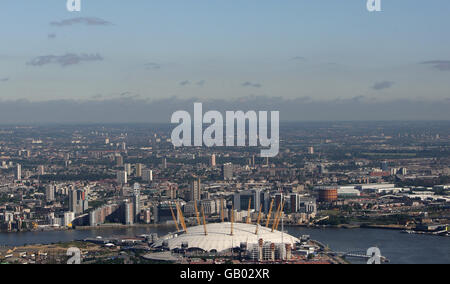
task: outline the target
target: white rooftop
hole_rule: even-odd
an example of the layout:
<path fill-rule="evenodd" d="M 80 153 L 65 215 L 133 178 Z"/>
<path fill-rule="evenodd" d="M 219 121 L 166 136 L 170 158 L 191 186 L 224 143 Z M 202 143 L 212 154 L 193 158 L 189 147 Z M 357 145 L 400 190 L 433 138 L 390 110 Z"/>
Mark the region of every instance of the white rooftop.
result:
<path fill-rule="evenodd" d="M 255 234 L 256 224 L 233 223 L 233 235 L 231 235 L 231 222 L 225 222 L 223 223 L 215 223 L 207 224 L 207 235 L 205 235 L 203 225 L 199 226 L 189 227 L 187 229 L 187 233 L 171 234 L 165 236 L 158 240 L 152 247 L 157 247 L 162 245 L 163 241 L 167 240 L 169 249 L 181 248 L 182 243 L 187 243 L 189 248 L 199 248 L 205 251 L 215 250 L 219 252 L 230 249 L 233 247 L 239 247 L 241 243 L 245 243 L 249 246 L 254 244 L 258 244 L 259 239 L 263 239 L 264 242 L 270 242 L 278 244 L 284 243 L 293 245 L 301 240 L 286 233 L 277 230 L 271 231 L 271 227 L 259 226 L 258 233 L 257 235 Z"/>

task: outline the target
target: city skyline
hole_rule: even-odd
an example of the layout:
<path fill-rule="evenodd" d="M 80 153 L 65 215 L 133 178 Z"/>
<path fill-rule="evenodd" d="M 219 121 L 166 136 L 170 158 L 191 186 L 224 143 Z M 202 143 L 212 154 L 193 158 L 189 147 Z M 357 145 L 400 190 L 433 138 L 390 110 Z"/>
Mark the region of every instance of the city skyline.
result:
<path fill-rule="evenodd" d="M 275 263 L 355 263 L 346 252 L 351 251 L 364 263 L 370 255 L 365 249 L 377 247 L 380 251 L 380 262 L 403 263 L 448 263 L 450 183 L 449 150 L 449 122 L 390 122 L 339 122 L 291 123 L 285 127 L 281 139 L 279 156 L 269 158 L 260 157 L 257 149 L 246 147 L 172 147 L 170 128 L 150 124 L 131 125 L 125 124 L 91 125 L 1 126 L 0 136 L 2 149 L 0 172 L 0 262 L 5 263 L 67 263 L 67 247 L 81 250 L 80 263 L 144 263 L 162 260 L 184 264 L 205 263 Z M 280 252 L 273 255 L 254 251 L 259 245 Z M 198 254 L 213 252 L 213 257 L 201 260 Z M 286 254 L 277 249 L 285 246 Z M 235 255 L 228 254 L 233 248 Z"/>
<path fill-rule="evenodd" d="M 450 75 L 449 0 L 396 0 L 133 0 L 70 0 L 48 1 L 2 0 L 0 7 L 0 176 L 0 264 L 179 264 L 182 269 L 156 272 L 168 280 L 278 279 L 299 272 L 298 264 L 415 264 L 450 263 Z"/>

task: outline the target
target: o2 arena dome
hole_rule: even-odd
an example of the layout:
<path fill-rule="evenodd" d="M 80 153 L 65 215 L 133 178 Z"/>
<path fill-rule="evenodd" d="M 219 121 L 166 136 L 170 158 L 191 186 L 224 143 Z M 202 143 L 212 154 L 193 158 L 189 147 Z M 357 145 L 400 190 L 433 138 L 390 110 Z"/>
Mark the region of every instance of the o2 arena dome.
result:
<path fill-rule="evenodd" d="M 301 240 L 286 233 L 275 230 L 272 232 L 272 228 L 267 228 L 263 226 L 259 226 L 256 233 L 257 226 L 254 224 L 239 223 L 223 222 L 221 223 L 214 223 L 206 224 L 206 236 L 204 226 L 202 225 L 187 228 L 187 232 L 181 232 L 169 234 L 161 238 L 152 245 L 153 248 L 167 248 L 171 250 L 184 248 L 187 249 L 199 249 L 208 252 L 215 252 L 220 253 L 240 246 L 244 242 L 248 247 L 257 246 L 260 241 L 276 244 L 283 244 L 293 246 Z M 231 234 L 231 227 L 233 227 L 233 234 Z"/>

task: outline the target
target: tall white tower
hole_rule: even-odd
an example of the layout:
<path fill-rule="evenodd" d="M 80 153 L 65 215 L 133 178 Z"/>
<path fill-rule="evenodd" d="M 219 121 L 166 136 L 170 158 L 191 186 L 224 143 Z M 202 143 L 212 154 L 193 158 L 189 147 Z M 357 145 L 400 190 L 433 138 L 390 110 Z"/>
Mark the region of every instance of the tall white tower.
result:
<path fill-rule="evenodd" d="M 18 163 L 16 167 L 15 178 L 17 180 L 21 180 L 22 175 L 21 170 L 21 165 L 19 164 Z"/>

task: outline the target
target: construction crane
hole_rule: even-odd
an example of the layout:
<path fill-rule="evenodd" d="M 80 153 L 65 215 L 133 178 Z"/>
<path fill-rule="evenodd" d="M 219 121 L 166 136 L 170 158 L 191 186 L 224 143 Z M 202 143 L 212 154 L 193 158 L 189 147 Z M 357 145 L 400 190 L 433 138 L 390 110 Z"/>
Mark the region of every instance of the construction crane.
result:
<path fill-rule="evenodd" d="M 197 206 L 197 202 L 195 201 L 194 200 L 194 205 L 196 214 L 197 224 L 200 225 L 201 225 L 200 218 Z"/>
<path fill-rule="evenodd" d="M 203 221 L 203 224 L 205 236 L 207 235 L 206 221 L 204 212 L 204 208 L 202 204 L 201 206 L 201 209 Z"/>
<path fill-rule="evenodd" d="M 181 209 L 177 201 L 176 204 L 176 205 L 178 213 L 180 217 L 180 222 L 182 226 L 184 231 L 187 233 L 187 229 L 184 219 Z"/>
<path fill-rule="evenodd" d="M 249 199 L 248 208 L 247 215 L 247 219 L 246 223 L 249 224 L 250 224 L 251 220 L 250 212 L 251 206 L 251 198 Z"/>
<path fill-rule="evenodd" d="M 255 235 L 259 234 L 258 233 L 258 230 L 260 222 L 261 217 L 262 205 L 263 204 L 260 204 L 259 211 L 257 219 L 256 228 Z"/>
<path fill-rule="evenodd" d="M 272 199 L 269 210 L 267 217 L 266 224 L 266 228 L 268 228 L 268 227 L 270 220 L 273 207 L 274 201 L 274 199 Z"/>
<path fill-rule="evenodd" d="M 174 222 L 176 226 L 177 231 L 179 231 L 179 229 L 178 222 L 176 218 L 171 204 L 169 204 L 169 206 Z"/>
<path fill-rule="evenodd" d="M 281 206 L 281 201 L 278 205 L 277 209 L 274 216 L 274 219 L 272 227 L 272 232 L 274 231 L 275 227 L 275 225 L 277 222 L 278 217 Z"/>

